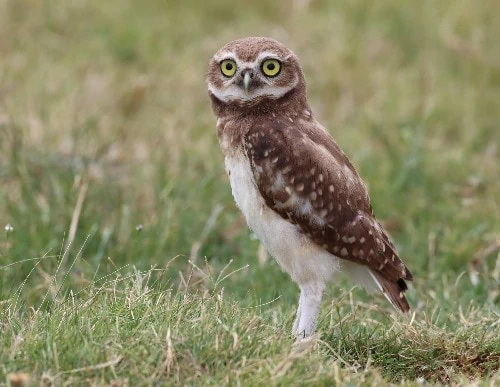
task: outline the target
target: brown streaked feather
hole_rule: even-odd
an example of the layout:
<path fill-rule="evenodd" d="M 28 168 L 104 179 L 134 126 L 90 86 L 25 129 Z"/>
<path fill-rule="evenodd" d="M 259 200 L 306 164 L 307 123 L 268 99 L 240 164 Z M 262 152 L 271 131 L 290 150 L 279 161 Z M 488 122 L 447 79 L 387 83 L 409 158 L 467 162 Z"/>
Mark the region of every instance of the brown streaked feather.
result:
<path fill-rule="evenodd" d="M 390 296 L 398 289 L 398 294 L 407 289 L 404 280 L 412 280 L 412 275 L 399 257 L 394 246 L 380 224 L 373 215 L 368 194 L 365 186 L 352 165 L 330 135 L 314 120 L 299 119 L 291 120 L 286 115 L 278 115 L 273 119 L 257 120 L 244 136 L 245 148 L 251 162 L 253 173 L 259 190 L 269 207 L 294 224 L 314 242 L 339 258 L 350 260 L 369 267 L 381 281 L 384 288 Z M 396 305 L 402 305 L 403 311 L 405 302 L 398 299 Z M 400 286 L 398 281 L 402 281 L 404 286 Z"/>

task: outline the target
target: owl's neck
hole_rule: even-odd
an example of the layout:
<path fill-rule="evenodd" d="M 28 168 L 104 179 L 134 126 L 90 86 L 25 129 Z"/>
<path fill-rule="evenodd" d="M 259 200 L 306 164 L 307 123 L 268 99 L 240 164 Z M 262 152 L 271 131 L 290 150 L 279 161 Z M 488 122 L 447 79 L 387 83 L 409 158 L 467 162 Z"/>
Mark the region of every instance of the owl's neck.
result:
<path fill-rule="evenodd" d="M 224 102 L 216 98 L 213 94 L 209 92 L 213 111 L 218 118 L 224 120 L 228 120 L 240 117 L 245 118 L 251 116 L 258 116 L 276 114 L 294 115 L 305 110 L 310 110 L 307 103 L 305 90 L 295 88 L 279 98 L 273 99 L 264 97 L 247 102 L 238 101 L 228 102 Z"/>

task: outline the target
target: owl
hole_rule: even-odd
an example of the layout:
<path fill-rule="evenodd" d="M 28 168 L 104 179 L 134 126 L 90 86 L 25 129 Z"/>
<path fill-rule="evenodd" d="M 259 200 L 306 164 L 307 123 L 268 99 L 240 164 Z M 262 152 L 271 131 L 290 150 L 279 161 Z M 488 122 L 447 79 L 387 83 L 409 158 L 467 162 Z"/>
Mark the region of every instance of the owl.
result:
<path fill-rule="evenodd" d="M 302 337 L 310 335 L 315 329 L 326 284 L 343 272 L 370 291 L 380 291 L 396 309 L 406 313 L 410 308 L 404 293 L 408 289 L 405 281 L 412 280 L 412 274 L 400 258 L 393 243 L 373 212 L 366 186 L 347 157 L 327 131 L 316 119 L 307 101 L 305 77 L 297 56 L 277 40 L 263 37 L 249 37 L 230 42 L 221 48 L 210 60 L 207 75 L 207 86 L 212 108 L 217 118 L 217 134 L 224 157 L 234 200 L 246 219 L 248 225 L 283 269 L 300 288 L 298 308 L 292 334 Z"/>

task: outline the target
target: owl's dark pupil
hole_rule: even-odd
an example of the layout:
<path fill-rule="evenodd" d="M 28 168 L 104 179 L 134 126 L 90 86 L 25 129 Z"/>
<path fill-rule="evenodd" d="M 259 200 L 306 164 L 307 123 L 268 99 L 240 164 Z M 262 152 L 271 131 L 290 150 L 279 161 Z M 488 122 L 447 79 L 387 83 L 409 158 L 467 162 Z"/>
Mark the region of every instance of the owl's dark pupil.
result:
<path fill-rule="evenodd" d="M 275 64 L 273 63 L 271 63 L 267 65 L 268 70 L 272 70 L 271 71 L 275 69 Z"/>
<path fill-rule="evenodd" d="M 233 69 L 233 65 L 231 63 L 227 63 L 226 65 L 226 69 L 230 71 L 231 70 Z"/>

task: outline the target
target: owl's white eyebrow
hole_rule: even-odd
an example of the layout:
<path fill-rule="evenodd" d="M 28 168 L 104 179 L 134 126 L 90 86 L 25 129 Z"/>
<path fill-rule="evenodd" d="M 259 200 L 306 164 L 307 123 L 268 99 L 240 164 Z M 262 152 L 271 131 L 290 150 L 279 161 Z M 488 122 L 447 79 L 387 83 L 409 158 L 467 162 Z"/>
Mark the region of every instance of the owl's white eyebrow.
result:
<path fill-rule="evenodd" d="M 281 58 L 275 52 L 269 51 L 265 51 L 261 53 L 260 53 L 257 58 L 253 63 L 259 63 L 264 59 L 274 59 L 281 60 Z"/>
<path fill-rule="evenodd" d="M 250 62 L 242 61 L 235 57 L 234 57 L 233 53 L 225 51 L 227 52 L 223 52 L 213 58 L 218 62 L 228 59 L 234 60 L 240 65 L 254 65 L 259 64 L 262 60 L 267 59 L 287 60 L 291 56 L 288 56 L 283 59 L 279 55 L 272 51 L 264 51 L 260 53 L 257 57 L 255 61 Z"/>
<path fill-rule="evenodd" d="M 223 52 L 213 58 L 218 62 L 220 62 L 227 59 L 231 59 L 234 60 L 233 54 L 229 52 Z"/>

